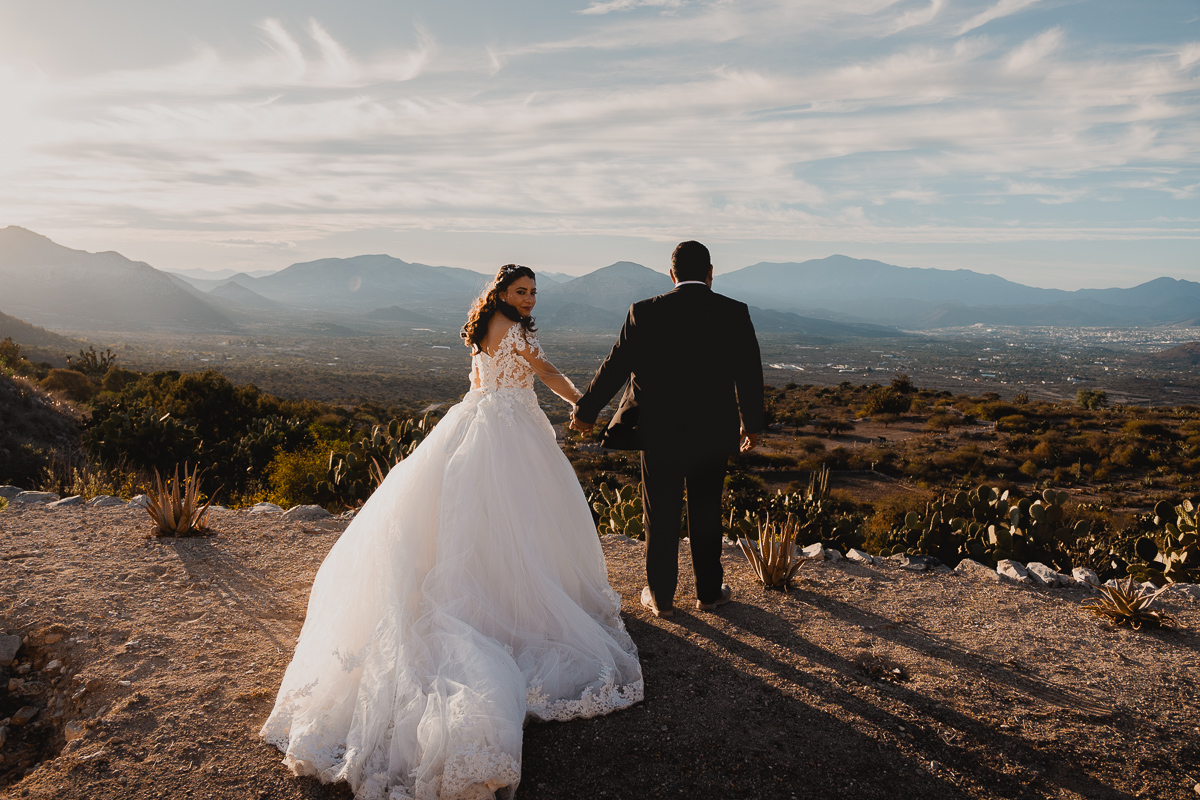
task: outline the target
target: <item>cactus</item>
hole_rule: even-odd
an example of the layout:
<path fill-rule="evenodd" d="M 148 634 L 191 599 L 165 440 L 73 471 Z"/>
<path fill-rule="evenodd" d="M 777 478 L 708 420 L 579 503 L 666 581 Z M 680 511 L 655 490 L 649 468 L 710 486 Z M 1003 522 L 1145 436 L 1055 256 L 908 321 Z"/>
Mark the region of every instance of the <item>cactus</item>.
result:
<path fill-rule="evenodd" d="M 1038 498 L 1010 501 L 1008 492 L 980 485 L 974 492 L 957 492 L 952 499 L 944 496 L 927 505 L 924 515 L 911 511 L 901 525 L 890 533 L 882 554 L 887 555 L 903 552 L 931 555 L 949 565 L 966 557 L 993 566 L 1000 560 L 1040 561 L 1061 570 L 1069 567 L 1065 546 L 1090 532 L 1090 522 L 1083 520 L 1070 526 L 1064 525 L 1066 493 L 1048 489 Z"/>
<path fill-rule="evenodd" d="M 393 419 L 387 426 L 376 425 L 369 434 L 353 444 L 346 452 L 330 452 L 328 471 L 322 478 L 310 473 L 307 479 L 323 504 L 336 504 L 348 507 L 360 506 L 383 481 L 394 466 L 412 453 L 436 423 L 436 419 L 427 413 L 419 422 L 412 419 Z"/>
<path fill-rule="evenodd" d="M 643 507 L 640 484 L 623 486 L 616 490 L 604 483 L 590 499 L 590 504 L 598 519 L 597 524 L 598 532 L 602 535 L 611 533 L 624 535 L 634 539 L 644 539 Z"/>
<path fill-rule="evenodd" d="M 756 512 L 734 507 L 730 512 L 726 533 L 731 540 L 756 539 L 763 519 L 782 520 L 785 525 L 791 520 L 795 520 L 797 527 L 795 539 L 798 544 L 805 545 L 820 542 L 829 546 L 844 549 L 858 546 L 861 542 L 860 521 L 856 518 L 838 514 L 829 505 L 829 468 L 824 466 L 812 474 L 807 488 L 801 492 L 777 492 L 764 498 Z"/>
<path fill-rule="evenodd" d="M 1130 573 L 1142 580 L 1149 580 L 1158 585 L 1170 583 L 1200 583 L 1200 508 L 1190 500 L 1184 500 L 1180 505 L 1172 507 L 1167 501 L 1156 504 L 1154 521 L 1155 527 L 1161 529 L 1156 541 L 1148 537 L 1141 537 L 1136 544 L 1136 553 L 1146 564 L 1131 566 Z"/>

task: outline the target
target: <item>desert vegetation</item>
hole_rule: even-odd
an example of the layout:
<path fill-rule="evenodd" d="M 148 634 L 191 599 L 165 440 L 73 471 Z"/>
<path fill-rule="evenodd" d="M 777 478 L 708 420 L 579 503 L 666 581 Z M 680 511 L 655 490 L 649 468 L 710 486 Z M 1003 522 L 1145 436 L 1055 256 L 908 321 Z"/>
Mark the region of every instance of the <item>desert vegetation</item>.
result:
<path fill-rule="evenodd" d="M 761 524 L 795 525 L 795 543 L 861 549 L 874 554 L 921 553 L 951 565 L 965 557 L 994 565 L 1000 559 L 1039 560 L 1056 568 L 1089 567 L 1105 578 L 1135 575 L 1140 581 L 1194 580 L 1198 569 L 1195 511 L 1187 501 L 1200 493 L 1200 408 L 1188 405 L 1152 408 L 1110 403 L 1102 390 L 1082 390 L 1072 402 L 921 389 L 903 373 L 884 383 L 766 386 L 768 431 L 759 450 L 732 457 L 724 503 L 730 538 L 756 541 Z M 9 339 L 0 344 L 5 423 L 0 429 L 0 482 L 76 495 L 130 495 L 154 489 L 154 472 L 169 474 L 186 461 L 205 470 L 200 499 L 238 508 L 267 500 L 283 506 L 317 503 L 335 512 L 360 505 L 393 465 L 410 453 L 437 422 L 437 414 L 414 411 L 420 404 L 343 403 L 280 397 L 211 369 L 196 372 L 127 370 L 112 350 L 83 349 L 62 368 L 29 362 Z M 569 433 L 563 447 L 579 475 L 602 531 L 641 536 L 637 454 L 606 451 Z"/>

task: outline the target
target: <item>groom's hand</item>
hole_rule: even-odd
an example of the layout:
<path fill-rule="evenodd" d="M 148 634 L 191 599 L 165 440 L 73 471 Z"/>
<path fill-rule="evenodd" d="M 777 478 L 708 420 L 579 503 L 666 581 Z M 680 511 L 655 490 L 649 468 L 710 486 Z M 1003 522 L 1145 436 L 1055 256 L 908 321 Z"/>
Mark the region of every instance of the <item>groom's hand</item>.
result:
<path fill-rule="evenodd" d="M 740 432 L 742 437 L 740 448 L 740 452 L 746 452 L 756 447 L 758 443 L 758 438 L 757 433 L 747 433 L 743 427 Z"/>
<path fill-rule="evenodd" d="M 584 435 L 590 434 L 594 426 L 594 423 L 588 423 L 578 419 L 575 411 L 572 411 L 570 418 L 569 427 L 574 430 Z"/>

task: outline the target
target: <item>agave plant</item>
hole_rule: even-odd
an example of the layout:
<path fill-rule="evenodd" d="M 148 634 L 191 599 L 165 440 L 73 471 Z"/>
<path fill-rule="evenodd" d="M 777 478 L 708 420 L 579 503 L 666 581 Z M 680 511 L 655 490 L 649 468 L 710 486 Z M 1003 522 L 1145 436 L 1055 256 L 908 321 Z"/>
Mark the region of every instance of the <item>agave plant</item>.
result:
<path fill-rule="evenodd" d="M 1117 582 L 1115 586 L 1100 586 L 1102 596 L 1097 600 L 1084 603 L 1094 615 L 1104 618 L 1117 625 L 1128 625 L 1138 631 L 1144 626 L 1155 628 L 1175 625 L 1175 620 L 1164 611 L 1150 607 L 1152 603 L 1165 588 L 1152 593 L 1145 590 L 1130 578 Z"/>
<path fill-rule="evenodd" d="M 153 534 L 158 535 L 186 536 L 207 529 L 207 516 L 211 498 L 201 506 L 199 497 L 200 481 L 203 471 L 198 467 L 190 473 L 185 462 L 182 482 L 177 465 L 172 479 L 165 486 L 161 475 L 155 470 L 156 490 L 152 491 L 146 509 L 154 523 Z"/>
<path fill-rule="evenodd" d="M 760 520 L 758 527 L 758 542 L 754 543 L 743 537 L 738 540 L 738 545 L 751 564 L 757 576 L 766 588 L 778 588 L 786 591 L 790 581 L 806 559 L 799 557 L 795 542 L 800 525 L 796 517 L 790 515 L 782 525 L 772 524 L 769 519 L 764 525 Z"/>

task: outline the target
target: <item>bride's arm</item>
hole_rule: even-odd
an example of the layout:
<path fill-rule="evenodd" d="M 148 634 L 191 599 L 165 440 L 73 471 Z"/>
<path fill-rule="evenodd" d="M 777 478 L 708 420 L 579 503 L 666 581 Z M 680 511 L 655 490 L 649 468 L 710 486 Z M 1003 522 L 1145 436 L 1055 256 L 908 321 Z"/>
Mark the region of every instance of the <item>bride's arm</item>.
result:
<path fill-rule="evenodd" d="M 574 405 L 582 395 L 568 378 L 560 372 L 544 357 L 543 352 L 535 340 L 530 345 L 523 348 L 519 348 L 517 352 L 526 359 L 540 379 L 557 395 L 569 403 Z"/>

